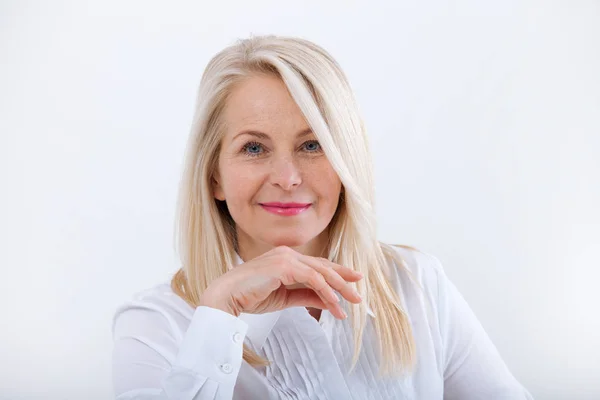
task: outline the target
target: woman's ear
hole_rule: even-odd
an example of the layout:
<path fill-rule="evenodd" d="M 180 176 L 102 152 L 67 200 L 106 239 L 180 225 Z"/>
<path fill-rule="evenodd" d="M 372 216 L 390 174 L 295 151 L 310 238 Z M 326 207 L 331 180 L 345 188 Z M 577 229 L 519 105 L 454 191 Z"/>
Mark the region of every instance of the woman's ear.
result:
<path fill-rule="evenodd" d="M 217 174 L 215 174 L 211 179 L 212 186 L 213 190 L 213 194 L 214 198 L 218 200 L 223 201 L 225 200 L 225 195 L 222 187 L 220 183 L 219 182 L 219 178 Z"/>

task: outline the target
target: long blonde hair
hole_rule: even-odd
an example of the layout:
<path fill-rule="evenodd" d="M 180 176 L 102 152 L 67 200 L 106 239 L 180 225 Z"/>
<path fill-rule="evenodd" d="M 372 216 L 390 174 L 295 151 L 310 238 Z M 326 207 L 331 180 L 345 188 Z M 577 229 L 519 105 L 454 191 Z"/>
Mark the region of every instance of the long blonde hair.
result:
<path fill-rule="evenodd" d="M 370 306 L 376 316 L 373 320 L 382 357 L 380 375 L 414 369 L 416 361 L 416 347 L 408 316 L 390 281 L 390 261 L 394 261 L 411 275 L 398 252 L 392 246 L 377 241 L 373 170 L 367 135 L 353 93 L 346 77 L 339 65 L 324 49 L 305 39 L 269 35 L 251 37 L 237 42 L 221 51 L 211 59 L 202 75 L 195 112 L 186 152 L 178 202 L 178 218 L 175 231 L 182 267 L 171 280 L 172 289 L 193 307 L 197 307 L 201 295 L 211 282 L 226 272 L 235 261 L 236 239 L 234 222 L 223 203 L 213 197 L 211 180 L 216 169 L 223 131 L 222 112 L 229 95 L 237 83 L 256 74 L 271 74 L 282 79 L 316 136 L 343 185 L 343 193 L 337 210 L 329 225 L 328 259 L 361 272 L 366 276 L 355 286 L 364 300 L 359 305 L 351 304 L 350 313 L 355 349 L 351 370 L 355 367 L 359 357 L 364 329 L 367 321 L 366 304 Z M 264 366 L 270 363 L 244 344 L 243 359 L 253 366 Z"/>

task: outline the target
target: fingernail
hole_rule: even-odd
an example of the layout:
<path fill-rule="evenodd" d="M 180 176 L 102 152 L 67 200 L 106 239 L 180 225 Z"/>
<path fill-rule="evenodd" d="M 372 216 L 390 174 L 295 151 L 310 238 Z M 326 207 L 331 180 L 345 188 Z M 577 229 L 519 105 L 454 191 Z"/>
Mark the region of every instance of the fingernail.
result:
<path fill-rule="evenodd" d="M 345 320 L 348 316 L 347 313 L 343 310 L 342 309 L 342 313 L 344 317 Z"/>

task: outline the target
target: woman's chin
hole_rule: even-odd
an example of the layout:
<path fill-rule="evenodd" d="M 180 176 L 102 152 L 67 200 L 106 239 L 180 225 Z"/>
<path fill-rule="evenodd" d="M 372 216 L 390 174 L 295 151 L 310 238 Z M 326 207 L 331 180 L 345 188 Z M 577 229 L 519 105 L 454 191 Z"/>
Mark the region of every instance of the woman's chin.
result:
<path fill-rule="evenodd" d="M 306 242 L 302 241 L 284 240 L 286 241 L 276 241 L 272 242 L 273 247 L 286 246 L 292 248 L 297 248 L 302 246 L 306 244 Z"/>
<path fill-rule="evenodd" d="M 309 240 L 301 237 L 288 236 L 286 237 L 279 237 L 269 241 L 273 246 L 273 247 L 284 246 L 290 247 L 294 248 L 303 246 L 307 244 Z"/>

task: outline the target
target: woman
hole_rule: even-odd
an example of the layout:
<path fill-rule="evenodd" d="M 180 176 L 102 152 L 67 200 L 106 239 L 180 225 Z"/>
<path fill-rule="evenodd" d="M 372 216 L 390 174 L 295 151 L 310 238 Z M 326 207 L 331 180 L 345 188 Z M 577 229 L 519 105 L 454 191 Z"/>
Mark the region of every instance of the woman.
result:
<path fill-rule="evenodd" d="M 180 188 L 179 242 L 183 268 L 169 282 L 143 292 L 117 310 L 114 321 L 113 385 L 118 399 L 469 399 L 532 399 L 509 371 L 492 342 L 435 257 L 406 246 L 391 246 L 376 240 L 373 177 L 368 141 L 349 83 L 335 60 L 318 45 L 297 38 L 265 36 L 243 40 L 217 54 L 209 63 L 203 75 Z"/>

